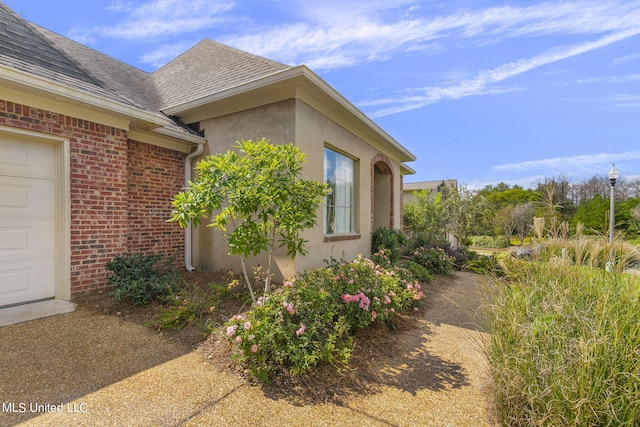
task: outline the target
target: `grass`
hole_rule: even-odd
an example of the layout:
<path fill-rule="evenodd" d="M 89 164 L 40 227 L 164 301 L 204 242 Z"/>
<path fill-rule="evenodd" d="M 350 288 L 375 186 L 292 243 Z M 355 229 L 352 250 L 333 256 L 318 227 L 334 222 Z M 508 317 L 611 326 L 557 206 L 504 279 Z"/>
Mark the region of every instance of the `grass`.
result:
<path fill-rule="evenodd" d="M 537 262 L 507 261 L 506 269 L 508 280 L 499 284 L 489 320 L 491 336 L 485 347 L 495 380 L 495 393 L 499 414 L 504 424 L 512 426 L 551 426 L 638 425 L 640 420 L 640 284 L 637 277 L 625 274 L 614 274 L 586 267 Z"/>
<path fill-rule="evenodd" d="M 622 272 L 627 269 L 636 268 L 640 265 L 640 251 L 637 246 L 619 237 L 615 238 L 612 243 L 609 243 L 605 236 L 594 236 L 589 238 L 585 237 L 570 239 L 548 239 L 544 241 L 544 249 L 541 255 L 541 260 L 557 263 L 562 260 L 562 251 L 565 250 L 566 256 L 565 261 L 575 265 L 592 267 L 593 268 L 603 268 L 611 261 L 610 265 L 618 272 Z"/>

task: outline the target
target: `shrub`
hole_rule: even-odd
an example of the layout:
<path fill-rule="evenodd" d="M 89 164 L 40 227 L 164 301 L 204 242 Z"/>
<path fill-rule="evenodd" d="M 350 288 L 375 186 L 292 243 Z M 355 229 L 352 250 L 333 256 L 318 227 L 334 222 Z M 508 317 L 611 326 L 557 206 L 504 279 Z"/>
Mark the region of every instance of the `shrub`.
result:
<path fill-rule="evenodd" d="M 195 325 L 204 332 L 210 333 L 214 326 L 211 322 L 211 316 L 215 311 L 220 301 L 226 298 L 237 298 L 241 295 L 251 298 L 245 293 L 241 294 L 234 291 L 229 287 L 239 282 L 236 280 L 229 285 L 221 285 L 214 283 L 210 283 L 206 287 L 195 284 L 189 284 L 175 294 L 170 297 L 165 299 L 165 305 L 158 307 L 158 312 L 153 321 L 148 323 L 160 330 L 165 329 L 181 330 L 190 325 Z"/>
<path fill-rule="evenodd" d="M 372 243 L 371 252 L 374 254 L 384 249 L 391 263 L 394 264 L 399 260 L 401 253 L 401 246 L 407 241 L 404 235 L 401 231 L 393 229 L 390 227 L 380 227 L 375 230 L 372 236 Z"/>
<path fill-rule="evenodd" d="M 611 274 L 590 268 L 571 266 L 557 266 L 547 263 L 515 261 L 507 260 L 508 284 L 499 284 L 493 307 L 489 311 L 491 324 L 486 350 L 495 380 L 496 400 L 499 414 L 506 425 L 577 426 L 608 425 L 637 425 L 640 415 L 640 365 L 637 361 L 640 344 L 640 311 L 638 305 L 640 294 L 640 282 L 637 277 L 624 274 Z"/>
<path fill-rule="evenodd" d="M 172 265 L 175 257 L 170 257 L 165 260 L 163 254 L 154 254 L 148 255 L 138 254 L 121 255 L 106 263 L 106 269 L 113 273 L 108 279 L 108 283 L 116 286 L 111 295 L 116 301 L 129 300 L 138 305 L 145 305 L 154 300 L 161 300 L 174 293 L 181 286 L 177 271 Z"/>
<path fill-rule="evenodd" d="M 454 261 L 442 248 L 430 248 L 422 247 L 416 249 L 410 254 L 409 259 L 425 267 L 429 273 L 437 275 L 449 275 L 453 273 Z"/>
<path fill-rule="evenodd" d="M 409 260 L 402 260 L 399 264 L 400 267 L 407 270 L 412 273 L 410 275 L 420 282 L 426 282 L 430 281 L 432 277 L 427 268 L 420 264 L 416 262 Z"/>
<path fill-rule="evenodd" d="M 507 236 L 503 235 L 493 236 L 493 248 L 508 248 L 510 245 L 510 240 Z"/>
<path fill-rule="evenodd" d="M 477 252 L 471 250 L 466 246 L 459 246 L 454 248 L 450 248 L 446 251 L 449 256 L 453 259 L 454 264 L 454 268 L 458 270 L 463 270 L 469 262 L 473 260 L 478 258 Z"/>
<path fill-rule="evenodd" d="M 491 236 L 476 236 L 472 237 L 472 243 L 474 246 L 491 248 L 493 244 L 493 237 Z"/>
<path fill-rule="evenodd" d="M 263 296 L 247 313 L 233 317 L 226 325 L 226 335 L 234 345 L 234 357 L 247 367 L 250 375 L 265 382 L 278 370 L 285 370 L 295 375 L 307 372 L 319 363 L 346 364 L 350 357 L 353 347 L 354 333 L 359 329 L 366 328 L 374 322 L 383 322 L 390 319 L 397 313 L 405 310 L 424 297 L 418 284 L 407 279 L 400 270 L 385 270 L 368 259 L 361 257 L 352 262 L 336 265 L 332 268 L 321 268 L 308 270 L 298 276 L 295 282 L 288 282 L 271 294 Z"/>
<path fill-rule="evenodd" d="M 479 274 L 486 274 L 498 277 L 503 275 L 501 264 L 498 257 L 495 253 L 490 255 L 478 255 L 478 256 L 468 260 L 465 264 L 464 269 L 469 270 L 475 272 Z"/>
<path fill-rule="evenodd" d="M 488 248 L 507 248 L 510 246 L 510 242 L 507 236 L 501 235 L 496 236 L 474 236 L 472 239 L 472 243 L 474 246 Z"/>

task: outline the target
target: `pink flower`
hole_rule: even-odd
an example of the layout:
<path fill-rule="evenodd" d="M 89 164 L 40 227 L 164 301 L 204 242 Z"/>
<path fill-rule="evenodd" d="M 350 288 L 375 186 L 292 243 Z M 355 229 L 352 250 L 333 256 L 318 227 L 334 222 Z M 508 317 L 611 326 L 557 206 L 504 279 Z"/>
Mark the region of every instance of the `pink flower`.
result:
<path fill-rule="evenodd" d="M 226 335 L 230 337 L 234 335 L 238 327 L 238 325 L 232 325 L 228 327 L 227 327 L 226 331 Z"/>
<path fill-rule="evenodd" d="M 385 295 L 384 300 L 384 304 L 389 305 L 387 304 L 391 304 L 392 301 L 391 300 L 388 295 Z"/>
<path fill-rule="evenodd" d="M 296 313 L 294 307 L 293 303 L 291 303 L 283 302 L 282 304 L 285 309 L 287 310 L 290 315 L 294 315 Z"/>
<path fill-rule="evenodd" d="M 240 336 L 236 336 L 235 340 L 238 344 L 242 342 L 242 337 Z"/>
<path fill-rule="evenodd" d="M 297 331 L 296 329 L 296 335 L 299 336 L 303 334 L 306 330 L 306 326 L 302 323 L 300 323 L 300 327 Z"/>
<path fill-rule="evenodd" d="M 258 350 L 258 346 L 257 344 L 253 344 L 251 348 L 251 352 L 254 353 L 256 353 Z"/>
<path fill-rule="evenodd" d="M 377 312 L 376 311 L 372 311 L 371 313 L 372 319 L 372 321 L 375 320 L 376 316 L 377 316 Z"/>
<path fill-rule="evenodd" d="M 248 321 L 243 324 L 245 325 L 243 325 L 245 330 L 249 330 L 251 327 L 251 323 Z"/>

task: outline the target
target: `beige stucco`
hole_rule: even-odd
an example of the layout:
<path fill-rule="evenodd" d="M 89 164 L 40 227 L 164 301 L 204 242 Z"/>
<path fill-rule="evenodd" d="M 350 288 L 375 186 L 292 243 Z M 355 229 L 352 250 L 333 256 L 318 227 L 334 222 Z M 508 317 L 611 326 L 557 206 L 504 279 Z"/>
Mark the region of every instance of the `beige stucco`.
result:
<path fill-rule="evenodd" d="M 303 168 L 303 178 L 322 182 L 324 170 L 324 147 L 329 147 L 356 160 L 357 190 L 357 235 L 341 236 L 347 240 L 328 239 L 323 235 L 322 208 L 318 209 L 318 227 L 304 231 L 302 235 L 307 241 L 308 254 L 293 261 L 289 259 L 282 253 L 277 256 L 275 264 L 275 280 L 291 276 L 305 268 L 324 265 L 324 260 L 332 258 L 354 259 L 360 252 L 369 256 L 372 230 L 372 208 L 388 223 L 393 218 L 393 226 L 399 229 L 401 214 L 401 162 L 392 159 L 366 141 L 300 99 L 290 99 L 203 121 L 199 123 L 208 142 L 203 155 L 220 153 L 232 148 L 237 140 L 268 138 L 273 143 L 295 143 L 307 156 L 307 161 Z M 202 225 L 194 230 L 193 245 L 193 265 L 200 269 L 212 271 L 227 269 L 239 271 L 240 265 L 236 256 L 227 256 L 227 248 L 222 234 Z M 391 174 L 373 174 L 374 159 L 382 156 Z M 252 265 L 265 265 L 265 258 L 250 259 Z M 381 199 L 373 205 L 372 194 L 376 194 Z M 394 200 L 391 200 L 391 181 L 393 185 Z M 372 176 L 375 176 L 376 190 L 372 185 Z M 392 208 L 394 212 L 393 216 L 389 212 Z"/>

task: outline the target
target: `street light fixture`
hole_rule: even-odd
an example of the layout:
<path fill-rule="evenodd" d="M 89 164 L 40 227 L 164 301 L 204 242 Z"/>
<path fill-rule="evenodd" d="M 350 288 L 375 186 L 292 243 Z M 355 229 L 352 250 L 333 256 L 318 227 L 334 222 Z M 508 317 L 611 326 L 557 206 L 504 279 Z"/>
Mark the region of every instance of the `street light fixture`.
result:
<path fill-rule="evenodd" d="M 614 235 L 615 229 L 615 206 L 614 202 L 615 196 L 615 185 L 618 178 L 620 174 L 618 170 L 614 163 L 612 167 L 608 172 L 608 176 L 610 183 L 610 222 L 609 239 L 609 243 L 612 243 Z"/>

